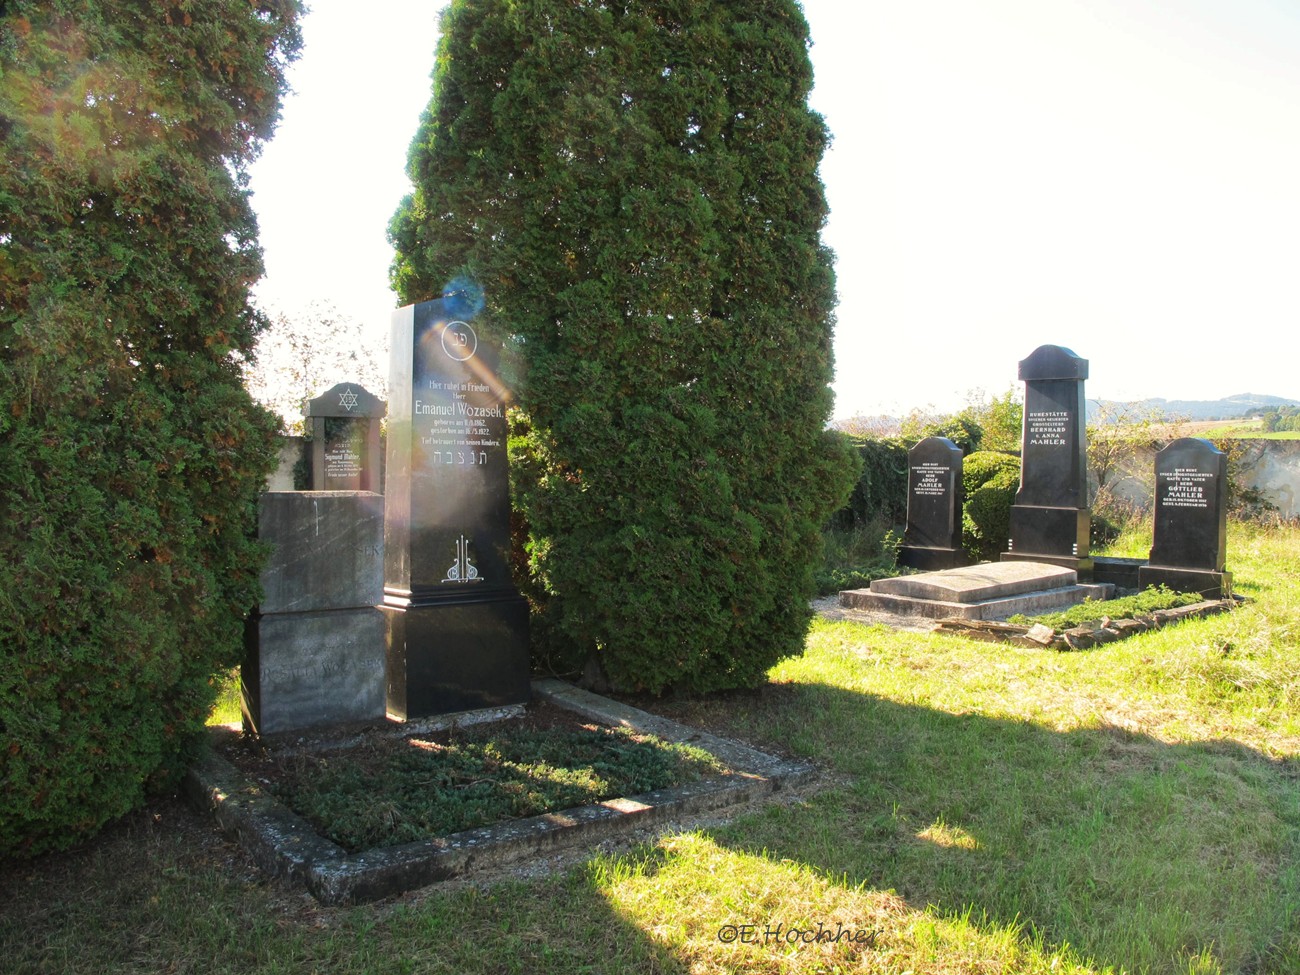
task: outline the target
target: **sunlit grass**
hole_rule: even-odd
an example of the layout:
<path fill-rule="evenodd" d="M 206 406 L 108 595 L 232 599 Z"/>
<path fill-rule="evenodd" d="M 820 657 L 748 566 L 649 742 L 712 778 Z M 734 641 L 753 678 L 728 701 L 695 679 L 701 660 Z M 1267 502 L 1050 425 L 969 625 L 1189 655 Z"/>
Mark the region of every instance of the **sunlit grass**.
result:
<path fill-rule="evenodd" d="M 906 972 L 946 973 L 992 971 L 1083 973 L 1094 971 L 1068 949 L 1053 950 L 1018 924 L 990 924 L 970 916 L 944 917 L 909 903 L 895 891 L 878 889 L 845 877 L 838 880 L 775 851 L 739 852 L 702 833 L 674 835 L 640 856 L 598 857 L 589 868 L 591 880 L 626 921 L 644 929 L 654 941 L 670 949 L 691 973 Z"/>
<path fill-rule="evenodd" d="M 224 847 L 187 842 L 145 817 L 84 853 L 0 872 L 0 948 L 12 972 L 121 973 L 144 971 L 390 973 L 832 973 L 1127 973 L 1147 975 L 1296 975 L 1300 957 L 1300 531 L 1231 527 L 1228 562 L 1247 604 L 1227 615 L 1185 622 L 1082 653 L 1033 650 L 842 623 L 816 623 L 803 656 L 778 665 L 762 692 L 715 699 L 647 702 L 650 707 L 738 738 L 803 755 L 825 770 L 823 787 L 719 825 L 670 832 L 630 852 L 609 851 L 552 876 L 473 887 L 432 888 L 388 904 L 330 910 L 247 871 Z M 767 935 L 779 930 L 866 932 L 865 941 L 792 943 Z"/>
<path fill-rule="evenodd" d="M 239 723 L 242 719 L 240 693 L 240 682 L 239 669 L 235 668 L 220 675 L 215 679 L 218 695 L 207 720 L 207 725 L 226 725 Z"/>
<path fill-rule="evenodd" d="M 1048 945 L 1070 945 L 1097 965 L 1148 972 L 1300 971 L 1300 768 L 1300 666 L 1296 652 L 1294 579 L 1300 569 L 1300 540 L 1294 532 L 1233 529 L 1232 564 L 1253 602 L 1226 616 L 1184 623 L 1085 653 L 1022 649 L 844 623 L 817 623 L 804 655 L 773 670 L 776 687 L 751 708 L 690 705 L 696 720 L 727 723 L 738 733 L 783 744 L 825 763 L 852 784 L 814 799 L 807 809 L 770 811 L 722 833 L 752 852 L 769 851 L 876 890 L 893 890 L 942 919 L 981 917 L 996 931 L 1016 923 Z"/>

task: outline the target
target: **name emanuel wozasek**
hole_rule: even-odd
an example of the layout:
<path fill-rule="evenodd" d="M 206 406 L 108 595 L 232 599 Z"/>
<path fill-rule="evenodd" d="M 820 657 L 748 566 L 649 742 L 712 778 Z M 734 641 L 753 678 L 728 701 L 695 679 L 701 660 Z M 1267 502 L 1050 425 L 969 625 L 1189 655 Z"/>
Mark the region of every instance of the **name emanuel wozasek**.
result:
<path fill-rule="evenodd" d="M 419 400 L 415 401 L 415 413 L 419 415 L 456 416 L 479 419 L 494 418 L 501 418 L 505 415 L 501 404 L 485 407 L 473 406 L 464 402 L 457 401 L 447 404 L 426 404 Z"/>

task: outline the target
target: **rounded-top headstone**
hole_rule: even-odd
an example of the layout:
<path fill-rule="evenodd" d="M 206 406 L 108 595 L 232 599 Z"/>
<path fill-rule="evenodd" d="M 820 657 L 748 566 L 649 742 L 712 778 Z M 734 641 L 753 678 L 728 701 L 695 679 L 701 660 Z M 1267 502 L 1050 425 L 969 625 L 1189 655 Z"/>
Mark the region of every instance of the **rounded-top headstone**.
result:
<path fill-rule="evenodd" d="M 946 437 L 928 437 L 909 449 L 907 524 L 900 564 L 928 570 L 951 568 L 966 560 L 961 548 L 962 476 L 963 456 L 961 448 Z"/>
<path fill-rule="evenodd" d="M 1019 363 L 1019 380 L 1025 381 L 1068 380 L 1086 380 L 1088 376 L 1088 360 L 1078 356 L 1068 348 L 1054 345 L 1042 345 Z"/>
<path fill-rule="evenodd" d="M 1150 560 L 1152 564 L 1218 571 L 1224 570 L 1226 562 L 1227 456 L 1211 442 L 1201 438 L 1185 437 L 1174 440 L 1155 455 L 1156 483 L 1154 537 Z"/>

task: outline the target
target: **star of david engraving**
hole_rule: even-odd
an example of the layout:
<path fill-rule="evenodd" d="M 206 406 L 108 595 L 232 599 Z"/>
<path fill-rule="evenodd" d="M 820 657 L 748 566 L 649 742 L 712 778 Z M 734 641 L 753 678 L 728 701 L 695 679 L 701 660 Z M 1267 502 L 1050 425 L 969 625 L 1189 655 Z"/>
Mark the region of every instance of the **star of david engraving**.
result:
<path fill-rule="evenodd" d="M 349 386 L 344 392 L 340 394 L 340 405 L 349 411 L 353 410 L 358 404 L 358 398 L 355 392 Z"/>

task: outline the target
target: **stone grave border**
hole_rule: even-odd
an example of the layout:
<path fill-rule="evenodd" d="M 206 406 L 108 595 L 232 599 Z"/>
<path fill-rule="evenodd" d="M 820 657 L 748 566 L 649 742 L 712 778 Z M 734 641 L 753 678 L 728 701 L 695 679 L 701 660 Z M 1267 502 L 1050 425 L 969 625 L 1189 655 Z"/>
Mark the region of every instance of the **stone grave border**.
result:
<path fill-rule="evenodd" d="M 1240 597 L 1210 600 L 1184 606 L 1158 610 L 1132 618 L 1116 619 L 1104 616 L 1091 623 L 1057 631 L 1043 624 L 1024 625 L 992 620 L 979 620 L 950 617 L 936 621 L 931 632 L 951 634 L 988 642 L 1006 643 L 1022 647 L 1068 651 L 1089 649 L 1188 619 L 1200 618 L 1232 610 L 1242 601 Z"/>
<path fill-rule="evenodd" d="M 321 903 L 331 905 L 373 901 L 488 868 L 599 841 L 607 837 L 686 816 L 699 815 L 753 802 L 814 778 L 813 765 L 780 758 L 594 694 L 553 678 L 532 682 L 534 696 L 595 721 L 654 735 L 668 742 L 687 743 L 713 754 L 733 775 L 478 828 L 438 838 L 351 854 L 316 833 L 313 827 L 211 750 L 187 773 L 184 791 L 200 809 L 210 811 L 222 831 L 238 840 L 263 871 L 306 889 Z M 400 729 L 405 734 L 430 722 L 415 722 Z M 513 709 L 499 709 L 487 718 L 493 721 Z"/>

